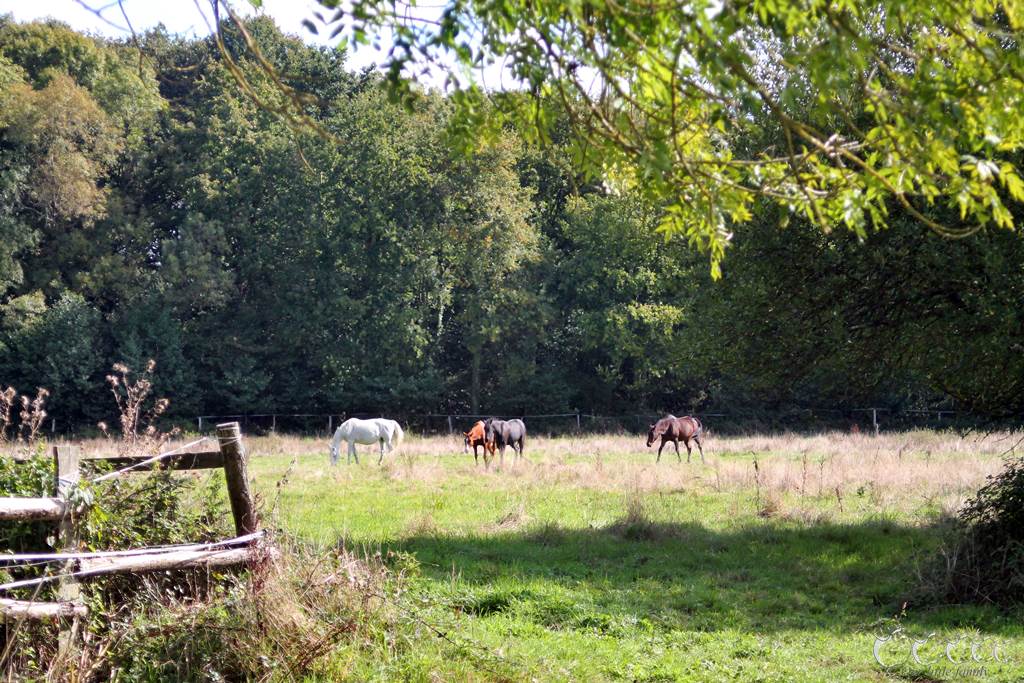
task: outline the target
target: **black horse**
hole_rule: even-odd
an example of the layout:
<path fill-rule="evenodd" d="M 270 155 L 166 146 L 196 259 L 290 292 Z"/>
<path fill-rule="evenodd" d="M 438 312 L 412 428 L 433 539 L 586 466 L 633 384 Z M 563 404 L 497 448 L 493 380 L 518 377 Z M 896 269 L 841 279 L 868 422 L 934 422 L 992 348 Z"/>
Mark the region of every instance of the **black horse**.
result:
<path fill-rule="evenodd" d="M 494 444 L 499 450 L 500 460 L 502 467 L 505 447 L 511 445 L 516 455 L 516 461 L 520 457 L 524 457 L 523 451 L 526 433 L 525 423 L 521 419 L 503 420 L 490 418 L 485 421 L 485 437 L 486 441 Z"/>

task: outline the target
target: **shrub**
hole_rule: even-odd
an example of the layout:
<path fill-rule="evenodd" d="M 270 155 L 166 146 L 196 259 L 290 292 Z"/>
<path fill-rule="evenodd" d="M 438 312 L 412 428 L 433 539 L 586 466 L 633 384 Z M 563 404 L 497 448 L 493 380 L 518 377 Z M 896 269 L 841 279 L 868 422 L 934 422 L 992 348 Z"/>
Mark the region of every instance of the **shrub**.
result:
<path fill-rule="evenodd" d="M 932 579 L 946 596 L 959 601 L 1014 603 L 1024 602 L 1024 458 L 1017 458 L 1009 461 L 1001 473 L 992 477 L 962 509 L 954 523 L 950 541 L 943 550 L 941 563 L 936 572 L 938 577 Z"/>

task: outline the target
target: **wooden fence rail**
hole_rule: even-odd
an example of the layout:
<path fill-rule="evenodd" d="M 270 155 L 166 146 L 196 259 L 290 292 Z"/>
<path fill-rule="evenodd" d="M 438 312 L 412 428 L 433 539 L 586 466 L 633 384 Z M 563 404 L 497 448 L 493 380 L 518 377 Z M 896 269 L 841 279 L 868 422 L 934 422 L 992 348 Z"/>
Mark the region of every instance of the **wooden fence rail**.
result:
<path fill-rule="evenodd" d="M 15 617 L 39 619 L 61 619 L 75 617 L 83 617 L 87 615 L 87 610 L 85 606 L 77 603 L 62 602 L 46 603 L 8 599 L 0 599 L 0 612 L 6 617 Z"/>
<path fill-rule="evenodd" d="M 169 456 L 155 464 L 158 469 L 188 470 L 207 469 L 214 469 L 224 467 L 224 454 L 218 449 L 214 450 L 186 451 Z M 99 453 L 79 454 L 79 461 L 101 461 L 109 463 L 116 467 L 124 467 L 140 463 L 150 458 L 150 456 L 118 455 L 111 455 Z M 19 456 L 14 457 L 15 462 L 24 462 L 31 460 L 34 456 Z"/>
<path fill-rule="evenodd" d="M 59 647 L 62 652 L 71 648 L 77 633 L 79 619 L 88 613 L 82 603 L 77 579 L 119 573 L 140 573 L 173 569 L 222 567 L 246 563 L 253 559 L 253 547 L 232 547 L 219 549 L 167 551 L 116 557 L 102 557 L 66 561 L 60 568 L 61 574 L 74 575 L 60 578 L 56 603 L 0 599 L 0 615 L 6 618 L 60 619 L 71 622 L 62 628 Z M 52 448 L 56 468 L 55 497 L 26 498 L 0 497 L 0 521 L 53 521 L 58 523 L 57 535 L 59 552 L 74 553 L 79 549 L 78 520 L 67 502 L 67 494 L 79 483 L 80 463 L 84 460 L 102 460 L 122 468 L 148 461 L 150 456 L 82 454 L 77 447 L 63 445 Z M 257 532 L 259 523 L 248 479 L 247 459 L 238 422 L 217 425 L 219 448 L 214 450 L 187 451 L 172 455 L 153 464 L 159 468 L 181 470 L 223 468 L 234 522 L 239 536 Z M 127 471 L 142 473 L 150 470 L 141 468 Z"/>
<path fill-rule="evenodd" d="M 49 498 L 0 497 L 0 521 L 58 521 L 66 515 L 66 504 L 62 499 L 53 497 Z"/>
<path fill-rule="evenodd" d="M 121 557 L 105 557 L 81 560 L 76 574 L 81 578 L 112 574 L 129 573 L 143 573 L 173 569 L 201 568 L 212 568 L 229 566 L 245 563 L 254 557 L 252 547 L 208 550 L 188 550 Z"/>

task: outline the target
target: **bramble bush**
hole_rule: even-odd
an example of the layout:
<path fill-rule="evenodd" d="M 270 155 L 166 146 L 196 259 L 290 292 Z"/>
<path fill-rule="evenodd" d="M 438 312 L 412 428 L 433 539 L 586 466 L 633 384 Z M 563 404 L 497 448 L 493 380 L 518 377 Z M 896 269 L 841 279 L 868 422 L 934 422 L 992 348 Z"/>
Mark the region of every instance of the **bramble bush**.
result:
<path fill-rule="evenodd" d="M 946 596 L 960 601 L 1008 603 L 1024 603 L 1024 458 L 1017 457 L 1009 460 L 1000 474 L 989 477 L 988 481 L 960 511 L 953 529 L 953 538 L 943 553 L 944 564 L 941 573 L 941 587 Z"/>

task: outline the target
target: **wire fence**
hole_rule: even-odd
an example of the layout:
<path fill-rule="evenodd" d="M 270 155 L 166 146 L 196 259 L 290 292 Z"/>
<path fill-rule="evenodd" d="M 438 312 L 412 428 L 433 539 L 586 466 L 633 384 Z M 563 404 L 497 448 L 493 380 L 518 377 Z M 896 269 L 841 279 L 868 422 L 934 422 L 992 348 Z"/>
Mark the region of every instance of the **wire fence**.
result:
<path fill-rule="evenodd" d="M 399 420 L 407 431 L 425 435 L 454 434 L 468 430 L 477 421 L 492 417 L 502 419 L 522 418 L 534 434 L 555 435 L 573 433 L 646 433 L 650 425 L 666 413 L 644 412 L 604 415 L 579 411 L 575 412 L 539 414 L 405 413 L 350 412 L 338 413 L 264 413 L 197 416 L 191 426 L 200 433 L 211 431 L 217 423 L 229 420 L 238 421 L 246 431 L 258 434 L 274 433 L 327 436 L 346 419 L 386 417 Z M 776 411 L 746 410 L 672 411 L 677 416 L 691 414 L 700 418 L 706 429 L 721 433 L 797 431 L 848 431 L 866 433 L 919 429 L 966 428 L 974 426 L 971 416 L 949 409 L 896 409 L 870 407 L 846 409 L 816 408 L 795 408 Z"/>

